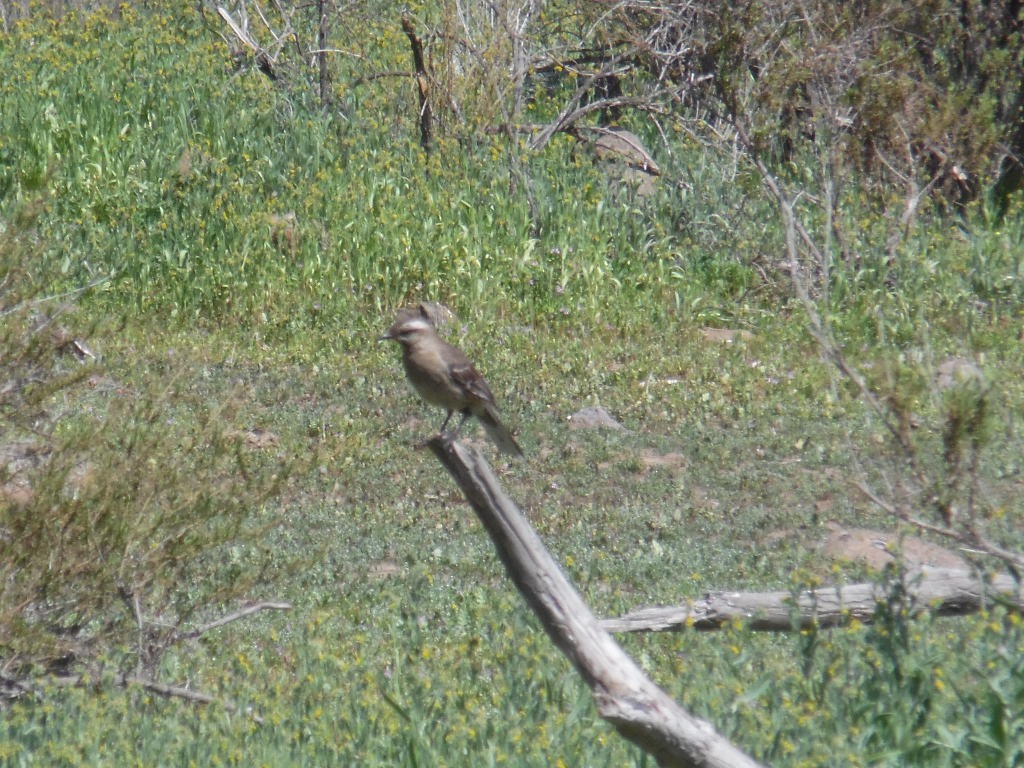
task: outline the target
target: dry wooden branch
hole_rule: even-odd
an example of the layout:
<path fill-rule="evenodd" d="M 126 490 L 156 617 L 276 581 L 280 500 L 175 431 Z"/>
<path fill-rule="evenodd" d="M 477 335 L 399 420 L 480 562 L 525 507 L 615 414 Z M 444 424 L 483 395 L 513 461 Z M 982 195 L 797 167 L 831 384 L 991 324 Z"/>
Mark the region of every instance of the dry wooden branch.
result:
<path fill-rule="evenodd" d="M 556 645 L 569 658 L 591 689 L 599 712 L 620 734 L 654 756 L 660 766 L 747 767 L 759 764 L 730 743 L 707 722 L 691 715 L 655 685 L 605 630 L 551 556 L 528 521 L 502 489 L 493 471 L 479 453 L 438 435 L 427 443 L 463 490 L 493 542 L 507 572 Z"/>
<path fill-rule="evenodd" d="M 243 711 L 233 703 L 190 688 L 163 683 L 149 678 L 141 674 L 141 661 L 135 674 L 118 674 L 117 685 L 124 687 L 138 686 L 162 696 L 182 699 L 199 704 L 218 704 L 229 712 Z M 27 694 L 41 696 L 46 682 L 63 688 L 89 685 L 103 679 L 103 674 L 94 672 L 90 675 L 83 674 L 49 677 L 41 682 L 30 678 L 16 679 L 0 674 L 0 699 L 12 699 Z M 283 602 L 263 601 L 249 605 L 190 631 L 174 632 L 172 642 L 197 638 L 210 631 L 264 610 L 291 610 L 291 604 Z M 137 598 L 127 590 L 122 590 L 121 595 L 134 613 L 139 628 L 140 638 L 147 623 L 143 616 Z M 263 724 L 263 718 L 250 710 L 245 711 L 257 724 Z"/>
<path fill-rule="evenodd" d="M 234 19 L 228 10 L 219 5 L 216 9 L 218 14 L 229 27 L 240 42 L 254 53 L 258 54 L 262 52 L 262 48 L 256 42 L 248 33 L 246 29 Z"/>
<path fill-rule="evenodd" d="M 431 150 L 433 141 L 433 121 L 430 97 L 430 82 L 423 52 L 423 45 L 407 15 L 403 15 L 401 19 L 401 26 L 411 45 L 420 106 L 418 121 L 420 130 L 420 144 L 427 153 Z"/>
<path fill-rule="evenodd" d="M 709 594 L 687 605 L 642 608 L 621 617 L 602 620 L 600 625 L 609 632 L 661 631 L 691 628 L 699 630 L 716 630 L 732 622 L 743 622 L 749 629 L 764 631 L 786 631 L 813 626 L 824 628 L 840 626 L 855 620 L 865 623 L 872 622 L 879 605 L 887 601 L 891 593 L 886 584 L 863 583 L 801 591 L 798 595 L 782 591 L 759 593 L 725 592 Z M 993 602 L 993 595 L 999 595 L 1024 609 L 1021 585 L 1009 575 L 997 576 L 987 583 L 975 573 L 951 569 L 923 568 L 919 574 L 907 578 L 905 585 L 911 613 L 932 610 L 941 615 L 959 615 L 977 611 Z"/>
<path fill-rule="evenodd" d="M 866 497 L 884 511 L 923 531 L 939 535 L 957 542 L 963 547 L 978 553 L 992 556 L 1002 560 L 1010 567 L 1019 571 L 1024 570 L 1024 556 L 991 542 L 972 526 L 967 526 L 966 530 L 933 523 L 914 517 L 911 513 L 888 502 L 875 492 L 863 481 L 856 481 L 855 485 Z"/>
<path fill-rule="evenodd" d="M 83 286 L 60 293 L 31 300 L 0 308 L 0 318 L 6 317 L 29 308 L 34 308 L 50 302 L 61 301 L 70 298 L 77 298 L 93 288 L 110 281 L 111 277 L 107 275 L 99 278 Z M 63 311 L 69 304 L 59 310 Z M 4 284 L 0 284 L 1 289 Z"/>

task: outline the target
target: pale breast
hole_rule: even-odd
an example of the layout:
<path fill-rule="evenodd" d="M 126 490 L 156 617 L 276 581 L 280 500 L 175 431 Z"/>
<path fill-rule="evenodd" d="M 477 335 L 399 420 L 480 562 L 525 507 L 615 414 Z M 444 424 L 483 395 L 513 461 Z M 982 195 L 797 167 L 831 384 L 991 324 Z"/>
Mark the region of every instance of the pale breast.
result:
<path fill-rule="evenodd" d="M 465 404 L 461 389 L 454 385 L 447 375 L 447 364 L 440 353 L 440 349 L 433 345 L 419 345 L 404 349 L 403 362 L 409 380 L 423 399 L 432 404 L 453 410 L 460 410 Z"/>

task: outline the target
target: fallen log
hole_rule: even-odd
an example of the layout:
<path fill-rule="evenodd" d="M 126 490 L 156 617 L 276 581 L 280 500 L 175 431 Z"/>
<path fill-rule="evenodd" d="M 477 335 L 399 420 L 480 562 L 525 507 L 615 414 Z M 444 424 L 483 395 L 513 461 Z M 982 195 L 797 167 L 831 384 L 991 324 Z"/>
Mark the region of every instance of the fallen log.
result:
<path fill-rule="evenodd" d="M 737 621 L 756 631 L 788 631 L 815 626 L 820 628 L 837 627 L 856 620 L 862 623 L 871 623 L 879 607 L 890 603 L 895 590 L 900 590 L 911 615 L 928 609 L 942 615 L 958 615 L 975 612 L 998 601 L 1008 602 L 1024 610 L 1021 584 L 1010 575 L 997 575 L 987 580 L 980 574 L 969 571 L 924 566 L 918 571 L 904 575 L 899 583 L 863 583 L 790 592 L 716 592 L 682 605 L 640 608 L 621 617 L 604 619 L 599 623 L 608 632 L 677 631 L 686 629 L 715 630 Z"/>

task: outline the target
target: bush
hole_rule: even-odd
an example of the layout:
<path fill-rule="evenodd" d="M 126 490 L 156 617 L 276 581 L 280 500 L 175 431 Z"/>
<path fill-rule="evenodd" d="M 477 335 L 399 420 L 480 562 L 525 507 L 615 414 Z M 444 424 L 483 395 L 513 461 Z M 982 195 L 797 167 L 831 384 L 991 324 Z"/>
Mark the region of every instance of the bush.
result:
<path fill-rule="evenodd" d="M 169 365 L 146 391 L 129 390 L 113 380 L 68 329 L 77 321 L 73 304 L 39 294 L 46 277 L 26 267 L 37 258 L 32 220 L 21 216 L 0 240 L 0 313 L 4 318 L 0 339 L 0 660 L 8 675 L 40 667 L 58 672 L 116 650 L 127 655 L 126 667 L 150 672 L 190 618 L 213 611 L 245 594 L 259 574 L 258 560 L 225 556 L 229 543 L 237 547 L 258 538 L 264 529 L 254 514 L 277 490 L 288 472 L 252 453 L 227 429 L 231 400 L 213 406 L 181 384 L 181 372 Z"/>

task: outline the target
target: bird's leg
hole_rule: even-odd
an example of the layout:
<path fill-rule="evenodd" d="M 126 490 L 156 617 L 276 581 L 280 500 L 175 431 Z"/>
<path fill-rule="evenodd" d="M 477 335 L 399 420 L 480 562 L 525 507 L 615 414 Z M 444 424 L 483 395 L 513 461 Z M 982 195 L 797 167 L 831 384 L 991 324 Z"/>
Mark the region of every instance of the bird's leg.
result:
<path fill-rule="evenodd" d="M 449 409 L 445 419 L 441 426 L 440 430 L 440 434 L 444 434 L 447 426 L 454 412 L 453 410 Z"/>
<path fill-rule="evenodd" d="M 462 427 L 470 416 L 471 415 L 470 410 L 466 409 L 461 412 L 461 418 L 459 422 L 453 431 L 453 435 L 458 435 Z"/>

